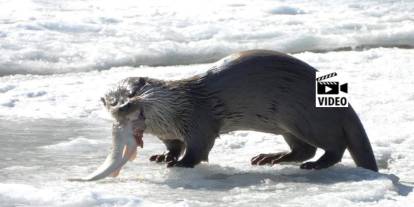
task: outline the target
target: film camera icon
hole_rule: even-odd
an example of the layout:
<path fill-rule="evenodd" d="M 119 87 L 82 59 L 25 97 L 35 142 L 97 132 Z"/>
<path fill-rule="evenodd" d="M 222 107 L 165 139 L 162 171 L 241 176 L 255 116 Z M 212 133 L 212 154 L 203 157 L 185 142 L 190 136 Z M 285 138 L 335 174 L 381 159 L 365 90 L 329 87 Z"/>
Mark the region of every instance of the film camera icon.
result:
<path fill-rule="evenodd" d="M 336 72 L 335 72 L 316 78 L 317 84 L 317 94 L 334 95 L 339 94 L 339 91 L 346 93 L 348 92 L 348 84 L 346 83 L 340 85 L 339 82 L 335 81 L 321 81 L 338 75 L 337 74 Z"/>

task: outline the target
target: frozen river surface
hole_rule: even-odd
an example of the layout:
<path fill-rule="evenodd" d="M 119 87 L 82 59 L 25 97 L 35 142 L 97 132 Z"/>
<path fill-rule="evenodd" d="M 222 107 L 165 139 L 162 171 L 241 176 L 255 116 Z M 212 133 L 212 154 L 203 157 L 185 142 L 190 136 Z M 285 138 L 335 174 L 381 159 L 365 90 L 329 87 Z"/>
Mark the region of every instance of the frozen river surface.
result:
<path fill-rule="evenodd" d="M 414 19 L 414 2 L 385 0 L 317 1 L 300 0 L 296 1 L 271 0 L 205 1 L 144 1 L 80 0 L 66 1 L 44 0 L 0 0 L 0 206 L 237 206 L 350 206 L 405 207 L 414 205 L 414 163 Z M 144 134 L 144 148 L 138 150 L 138 158 L 124 167 L 119 177 L 88 183 L 70 182 L 66 179 L 87 175 L 103 162 L 111 147 L 111 121 L 99 100 L 106 90 L 121 79 L 132 76 L 144 76 L 161 79 L 178 79 L 205 72 L 213 62 L 233 52 L 259 48 L 277 50 L 289 53 L 324 72 L 337 72 L 349 85 L 349 99 L 362 121 L 370 139 L 380 170 L 379 174 L 356 167 L 347 152 L 342 162 L 328 169 L 317 171 L 300 170 L 298 164 L 289 164 L 259 167 L 250 165 L 250 158 L 260 153 L 269 153 L 288 150 L 281 136 L 249 131 L 238 131 L 223 135 L 217 140 L 207 163 L 203 163 L 192 169 L 167 168 L 163 165 L 148 162 L 150 155 L 164 152 L 164 146 L 153 136 Z M 322 152 L 318 151 L 316 159 Z"/>

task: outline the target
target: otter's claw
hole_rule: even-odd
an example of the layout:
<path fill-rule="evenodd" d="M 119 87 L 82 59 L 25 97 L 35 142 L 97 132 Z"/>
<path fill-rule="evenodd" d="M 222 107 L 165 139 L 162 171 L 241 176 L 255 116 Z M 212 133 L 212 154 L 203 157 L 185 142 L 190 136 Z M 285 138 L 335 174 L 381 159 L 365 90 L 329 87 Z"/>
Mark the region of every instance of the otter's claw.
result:
<path fill-rule="evenodd" d="M 252 158 L 251 160 L 251 164 L 254 165 L 261 165 L 270 164 L 274 164 L 278 163 L 278 162 L 283 156 L 287 154 L 286 152 L 281 152 L 281 153 L 263 154 L 261 154 Z"/>
<path fill-rule="evenodd" d="M 173 167 L 177 167 L 192 168 L 194 167 L 194 164 L 187 163 L 182 161 L 183 160 L 177 161 L 178 160 L 175 160 L 168 162 L 167 165 L 168 168 Z"/>
<path fill-rule="evenodd" d="M 173 154 L 166 152 L 168 153 L 166 153 L 159 155 L 154 155 L 150 157 L 150 161 L 153 161 L 159 163 L 164 162 L 168 162 L 172 161 L 177 160 L 177 157 L 172 155 Z"/>

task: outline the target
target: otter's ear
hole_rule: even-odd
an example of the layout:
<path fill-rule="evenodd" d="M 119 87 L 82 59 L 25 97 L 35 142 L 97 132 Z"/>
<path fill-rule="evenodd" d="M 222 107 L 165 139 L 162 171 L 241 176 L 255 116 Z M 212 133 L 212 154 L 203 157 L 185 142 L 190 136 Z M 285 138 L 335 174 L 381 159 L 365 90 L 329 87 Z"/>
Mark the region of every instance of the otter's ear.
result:
<path fill-rule="evenodd" d="M 142 88 L 143 84 L 144 86 L 145 84 L 146 83 L 148 78 L 144 77 L 140 77 L 138 83 Z"/>
<path fill-rule="evenodd" d="M 106 103 L 104 98 L 102 96 L 100 99 L 102 102 L 105 107 L 106 105 Z"/>

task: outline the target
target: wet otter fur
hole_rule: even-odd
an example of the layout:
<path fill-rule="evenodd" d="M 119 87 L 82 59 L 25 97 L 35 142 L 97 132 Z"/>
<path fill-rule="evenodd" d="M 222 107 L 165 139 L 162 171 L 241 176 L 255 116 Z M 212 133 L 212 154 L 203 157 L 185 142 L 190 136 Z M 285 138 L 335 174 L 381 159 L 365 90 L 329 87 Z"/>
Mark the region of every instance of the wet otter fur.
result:
<path fill-rule="evenodd" d="M 374 156 L 370 143 L 363 127 L 357 115 L 351 106 L 344 108 L 315 108 L 315 69 L 309 65 L 291 56 L 273 51 L 259 50 L 252 50 L 239 53 L 226 57 L 213 66 L 207 73 L 187 79 L 174 81 L 165 81 L 142 77 L 133 77 L 122 80 L 118 88 L 124 89 L 122 94 L 117 96 L 127 96 L 135 99 L 134 103 L 125 105 L 122 110 L 126 114 L 139 108 L 145 116 L 146 133 L 154 134 L 164 142 L 168 151 L 163 154 L 151 156 L 150 160 L 160 162 L 168 162 L 168 167 L 192 167 L 203 161 L 207 161 L 209 153 L 213 146 L 216 138 L 221 134 L 237 130 L 251 130 L 282 135 L 290 148 L 291 152 L 280 152 L 272 154 L 261 154 L 252 158 L 251 163 L 255 165 L 274 164 L 282 162 L 303 162 L 313 157 L 318 147 L 326 151 L 316 162 L 305 162 L 299 166 L 303 169 L 320 169 L 329 167 L 341 161 L 344 151 L 348 149 L 357 166 L 375 171 L 379 171 Z"/>

